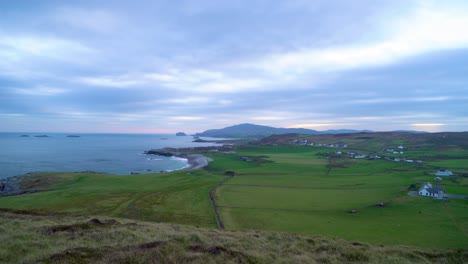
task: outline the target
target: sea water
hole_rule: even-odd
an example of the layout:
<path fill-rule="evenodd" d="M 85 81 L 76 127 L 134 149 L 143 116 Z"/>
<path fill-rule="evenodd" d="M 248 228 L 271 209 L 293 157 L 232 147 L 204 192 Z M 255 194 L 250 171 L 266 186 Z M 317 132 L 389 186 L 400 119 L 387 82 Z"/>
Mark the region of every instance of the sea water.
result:
<path fill-rule="evenodd" d="M 92 171 L 116 174 L 149 173 L 182 169 L 188 165 L 187 160 L 174 157 L 167 157 L 143 154 L 145 150 L 173 147 L 177 148 L 209 146 L 213 143 L 194 143 L 192 136 L 133 134 L 72 134 L 79 137 L 69 137 L 71 134 L 51 133 L 0 133 L 0 178 L 4 178 L 31 172 L 67 172 Z M 41 135 L 46 135 L 49 137 L 37 137 Z"/>

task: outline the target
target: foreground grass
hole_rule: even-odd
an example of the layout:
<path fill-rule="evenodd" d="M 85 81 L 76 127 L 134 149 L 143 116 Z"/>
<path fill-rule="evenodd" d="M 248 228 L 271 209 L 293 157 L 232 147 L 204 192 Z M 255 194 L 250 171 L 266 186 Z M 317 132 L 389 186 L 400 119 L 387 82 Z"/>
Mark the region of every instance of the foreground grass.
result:
<path fill-rule="evenodd" d="M 215 230 L 182 225 L 144 222 L 125 219 L 89 216 L 71 216 L 67 214 L 41 214 L 25 211 L 0 210 L 0 240 L 3 244 L 0 248 L 0 263 L 177 263 L 350 263 L 464 263 L 468 262 L 468 249 L 437 250 L 398 246 L 373 246 L 365 243 L 346 241 L 319 236 L 302 235 L 266 232 L 221 232 Z"/>

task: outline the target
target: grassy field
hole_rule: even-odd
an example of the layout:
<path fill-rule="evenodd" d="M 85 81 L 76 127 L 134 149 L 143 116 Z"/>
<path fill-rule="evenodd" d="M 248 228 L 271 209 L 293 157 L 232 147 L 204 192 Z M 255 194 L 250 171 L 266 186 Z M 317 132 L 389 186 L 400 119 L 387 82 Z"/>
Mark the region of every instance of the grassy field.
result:
<path fill-rule="evenodd" d="M 234 230 L 270 230 L 314 234 L 363 241 L 378 244 L 401 244 L 443 248 L 468 247 L 468 201 L 448 201 L 419 197 L 408 197 L 407 193 L 411 185 L 418 187 L 425 181 L 433 181 L 434 176 L 425 174 L 431 167 L 380 160 L 345 160 L 336 167 L 329 168 L 327 158 L 320 154 L 331 150 L 304 146 L 250 146 L 240 150 L 237 156 L 262 157 L 261 162 L 244 162 L 236 156 L 214 156 L 215 161 L 206 169 L 216 171 L 225 168 L 235 171 L 236 175 L 217 190 L 216 197 L 218 202 L 220 214 L 226 228 Z M 455 181 L 445 181 L 441 184 L 451 193 L 468 194 L 465 178 L 459 178 Z M 386 206 L 380 207 L 375 205 L 382 202 Z M 352 210 L 357 210 L 355 214 L 348 213 Z"/>
<path fill-rule="evenodd" d="M 168 222 L 197 225 L 211 227 L 215 227 L 215 218 L 208 197 L 208 190 L 224 177 L 213 175 L 199 170 L 191 172 L 184 171 L 171 173 L 119 176 L 100 174 L 48 174 L 36 175 L 28 179 L 33 188 L 47 188 L 47 191 L 38 192 L 24 195 L 5 197 L 0 198 L 0 208 L 9 208 L 29 210 L 56 211 L 77 214 L 101 214 L 112 216 L 160 222 Z M 44 185 L 40 182 L 35 184 L 35 178 L 46 178 L 55 179 L 53 184 Z"/>

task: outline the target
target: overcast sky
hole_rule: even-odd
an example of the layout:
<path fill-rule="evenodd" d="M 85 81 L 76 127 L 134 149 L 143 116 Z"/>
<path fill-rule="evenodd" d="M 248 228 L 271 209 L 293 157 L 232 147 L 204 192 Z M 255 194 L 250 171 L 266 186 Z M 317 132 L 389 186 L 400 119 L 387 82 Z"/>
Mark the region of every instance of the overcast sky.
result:
<path fill-rule="evenodd" d="M 270 0 L 226 1 L 183 0 L 179 1 L 138 0 L 126 1 L 0 0 L 0 131 L 173 133 L 177 131 L 195 132 L 242 123 L 251 123 L 281 127 L 301 127 L 319 130 L 345 128 L 385 131 L 400 129 L 434 131 L 468 131 L 468 0 L 442 0 L 438 1 L 382 0 L 323 1 L 303 0 L 274 1 Z"/>

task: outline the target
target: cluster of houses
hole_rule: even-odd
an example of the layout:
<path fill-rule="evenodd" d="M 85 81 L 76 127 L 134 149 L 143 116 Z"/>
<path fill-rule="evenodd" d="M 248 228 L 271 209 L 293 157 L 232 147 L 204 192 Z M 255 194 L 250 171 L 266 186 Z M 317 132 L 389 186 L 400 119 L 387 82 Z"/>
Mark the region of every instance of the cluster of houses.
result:
<path fill-rule="evenodd" d="M 349 151 L 349 152 L 344 153 L 347 154 L 349 157 L 357 159 L 381 159 L 381 157 L 377 155 L 369 154 L 361 154 L 353 151 Z M 343 154 L 343 152 L 339 151 L 334 152 L 339 155 Z"/>
<path fill-rule="evenodd" d="M 363 154 L 352 151 L 350 151 L 346 153 L 350 157 L 356 159 L 383 159 L 389 161 L 399 162 L 414 163 L 422 164 L 424 162 L 420 160 L 407 159 L 402 157 L 388 157 L 371 154 Z M 384 152 L 395 154 L 404 154 L 404 152 L 403 151 L 396 151 L 395 149 L 387 148 L 388 149 L 384 149 Z M 345 153 L 341 151 L 337 151 L 336 150 L 335 154 L 341 155 Z M 401 145 L 397 147 L 398 150 L 402 150 L 405 147 Z"/>
<path fill-rule="evenodd" d="M 336 144 L 322 143 L 318 143 L 310 142 L 306 139 L 294 139 L 293 141 L 292 139 L 292 143 L 297 145 L 312 146 L 322 147 L 335 148 L 346 148 L 349 146 L 346 144 Z"/>
<path fill-rule="evenodd" d="M 402 158 L 398 158 L 384 157 L 384 159 L 390 161 L 399 162 L 416 163 L 421 164 L 424 162 L 421 160 L 417 160 Z"/>
<path fill-rule="evenodd" d="M 404 154 L 404 150 L 403 152 L 404 146 L 401 145 L 397 147 L 397 149 L 388 148 L 384 149 L 385 152 L 395 154 Z"/>
<path fill-rule="evenodd" d="M 347 154 L 350 158 L 359 159 L 371 159 L 369 160 L 378 159 L 383 159 L 389 161 L 399 162 L 416 163 L 421 164 L 424 162 L 420 160 L 415 160 L 411 159 L 401 158 L 385 157 L 373 154 L 363 154 L 352 151 L 347 152 L 337 151 L 334 153 L 338 155 Z"/>

